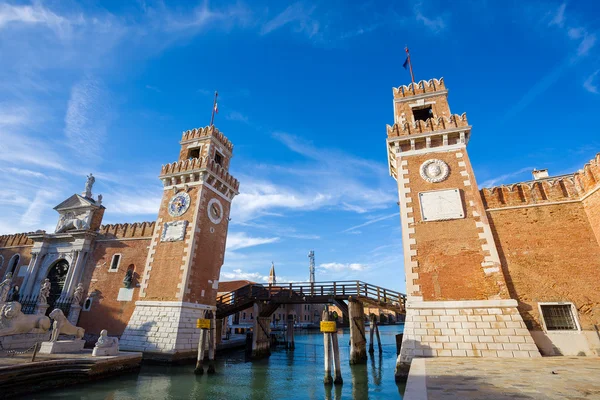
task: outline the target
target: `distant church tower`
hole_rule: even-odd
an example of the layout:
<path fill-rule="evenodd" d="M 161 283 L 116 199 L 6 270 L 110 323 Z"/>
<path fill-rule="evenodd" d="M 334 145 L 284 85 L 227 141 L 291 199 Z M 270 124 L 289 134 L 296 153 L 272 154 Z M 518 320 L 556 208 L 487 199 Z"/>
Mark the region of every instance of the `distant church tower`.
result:
<path fill-rule="evenodd" d="M 268 283 L 274 285 L 276 284 L 276 279 L 274 263 L 273 261 L 272 264 L 270 271 Z"/>
<path fill-rule="evenodd" d="M 311 250 L 308 255 L 309 259 L 309 273 L 310 275 L 309 282 L 314 283 L 315 281 L 315 259 L 314 250 Z"/>
<path fill-rule="evenodd" d="M 238 194 L 239 182 L 228 173 L 233 149 L 231 142 L 213 126 L 183 132 L 178 161 L 163 166 L 159 177 L 163 184 L 163 194 L 155 229 L 149 249 L 145 267 L 140 277 L 140 296 L 128 325 L 122 336 L 120 344 L 123 349 L 165 354 L 170 358 L 176 358 L 182 353 L 193 352 L 198 342 L 198 330 L 189 328 L 197 318 L 203 318 L 206 311 L 215 310 L 220 271 L 224 258 L 231 202 L 234 196 Z"/>
<path fill-rule="evenodd" d="M 404 379 L 413 356 L 535 357 L 540 355 L 536 352 L 520 351 L 518 343 L 534 343 L 517 310 L 517 300 L 510 299 L 496 246 L 477 185 L 466 147 L 472 132 L 465 115 L 451 115 L 447 97 L 448 92 L 443 81 L 435 79 L 393 89 L 395 125 L 387 127 L 387 149 L 390 174 L 397 180 L 399 196 L 407 296 L 405 328 L 401 352 L 397 364 L 396 377 Z"/>

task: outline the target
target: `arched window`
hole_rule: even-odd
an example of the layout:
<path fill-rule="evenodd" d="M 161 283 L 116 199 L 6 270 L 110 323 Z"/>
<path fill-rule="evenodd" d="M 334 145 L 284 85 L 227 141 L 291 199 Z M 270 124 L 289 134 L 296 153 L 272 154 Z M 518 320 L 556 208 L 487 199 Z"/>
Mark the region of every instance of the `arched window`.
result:
<path fill-rule="evenodd" d="M 20 259 L 20 255 L 19 254 L 15 254 L 9 261 L 7 271 L 7 273 L 10 272 L 14 275 Z"/>

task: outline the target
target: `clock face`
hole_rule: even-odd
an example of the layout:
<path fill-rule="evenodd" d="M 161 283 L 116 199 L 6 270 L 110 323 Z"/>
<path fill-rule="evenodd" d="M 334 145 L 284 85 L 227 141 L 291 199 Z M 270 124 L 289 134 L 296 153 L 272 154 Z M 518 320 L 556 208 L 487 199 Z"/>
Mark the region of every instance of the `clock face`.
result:
<path fill-rule="evenodd" d="M 171 216 L 175 217 L 183 215 L 189 207 L 191 202 L 190 197 L 186 192 L 182 192 L 174 195 L 170 201 L 168 205 L 168 211 Z"/>
<path fill-rule="evenodd" d="M 217 224 L 221 222 L 223 217 L 223 209 L 222 205 L 218 199 L 214 198 L 209 201 L 208 206 L 208 211 L 207 209 L 209 219 L 215 224 Z"/>

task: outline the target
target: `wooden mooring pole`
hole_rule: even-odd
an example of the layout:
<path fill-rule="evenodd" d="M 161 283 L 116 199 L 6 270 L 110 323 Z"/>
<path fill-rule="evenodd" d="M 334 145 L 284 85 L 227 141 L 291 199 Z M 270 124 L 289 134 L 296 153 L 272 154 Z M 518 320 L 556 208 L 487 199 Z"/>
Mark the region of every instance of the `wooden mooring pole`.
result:
<path fill-rule="evenodd" d="M 209 340 L 208 351 L 209 365 L 207 371 L 208 374 L 215 374 L 215 358 L 216 336 L 216 320 L 214 314 L 210 317 L 210 325 L 208 339 Z"/>
<path fill-rule="evenodd" d="M 377 323 L 376 322 L 375 329 L 377 339 L 379 354 L 382 354 L 382 347 L 380 337 L 379 328 L 379 324 Z"/>
<path fill-rule="evenodd" d="M 332 320 L 333 318 L 331 314 L 326 310 L 324 310 L 322 315 L 321 330 L 324 335 L 324 357 L 325 369 L 324 384 L 329 385 L 332 383 L 338 385 L 343 383 L 341 372 L 341 365 L 336 323 Z M 331 370 L 332 366 L 332 359 L 333 357 L 334 377 L 332 380 Z"/>
<path fill-rule="evenodd" d="M 372 354 L 374 353 L 374 342 L 375 322 L 375 316 L 376 315 L 372 314 L 369 316 L 370 320 L 370 324 L 369 341 L 369 353 Z"/>

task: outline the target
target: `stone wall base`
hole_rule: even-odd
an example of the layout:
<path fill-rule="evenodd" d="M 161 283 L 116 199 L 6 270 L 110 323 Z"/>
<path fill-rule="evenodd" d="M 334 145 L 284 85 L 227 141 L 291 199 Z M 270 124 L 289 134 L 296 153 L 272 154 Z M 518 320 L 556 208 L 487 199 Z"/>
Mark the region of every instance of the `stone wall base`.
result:
<path fill-rule="evenodd" d="M 44 333 L 33 333 L 13 335 L 6 336 L 0 337 L 0 343 L 5 350 L 18 349 L 22 350 L 27 349 L 31 347 L 36 343 L 44 342 L 49 340 L 51 334 L 49 330 L 48 332 Z"/>
<path fill-rule="evenodd" d="M 446 301 L 412 301 L 408 299 L 406 306 L 406 317 L 401 352 L 397 359 L 396 380 L 405 380 L 413 357 L 486 357 L 529 358 L 541 356 L 517 309 L 517 300 L 506 300 Z"/>
<path fill-rule="evenodd" d="M 200 331 L 196 326 L 196 320 L 204 317 L 206 311 L 215 309 L 215 307 L 206 305 L 172 301 L 136 301 L 136 306 L 128 324 L 119 341 L 119 350 L 143 352 L 145 357 L 161 359 L 165 361 L 173 360 L 184 354 L 188 355 L 197 351 Z"/>

